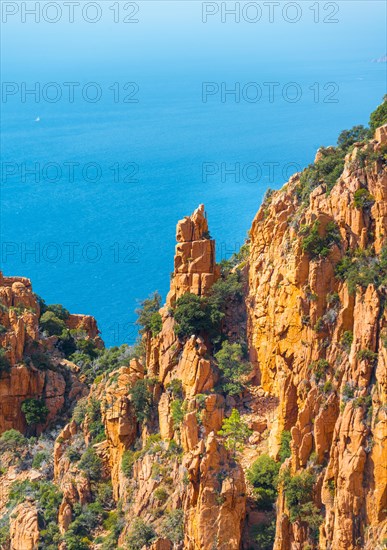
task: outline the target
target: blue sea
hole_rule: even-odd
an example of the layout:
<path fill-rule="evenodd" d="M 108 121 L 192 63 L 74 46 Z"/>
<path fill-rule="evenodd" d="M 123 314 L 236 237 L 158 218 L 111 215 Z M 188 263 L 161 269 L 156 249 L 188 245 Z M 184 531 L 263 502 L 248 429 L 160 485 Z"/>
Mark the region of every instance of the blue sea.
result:
<path fill-rule="evenodd" d="M 20 35 L 7 35 L 11 56 L 3 75 L 2 128 L 1 228 L 1 265 L 5 275 L 23 275 L 32 279 L 33 289 L 49 303 L 61 303 L 72 312 L 95 315 L 107 346 L 134 342 L 136 336 L 135 311 L 139 301 L 157 289 L 165 298 L 173 265 L 176 222 L 204 202 L 212 237 L 216 239 L 218 260 L 230 256 L 243 242 L 267 188 L 279 188 L 290 175 L 312 162 L 318 146 L 335 144 L 339 132 L 356 124 L 367 124 L 370 112 L 380 103 L 386 90 L 386 64 L 370 62 L 385 53 L 382 26 L 383 3 L 371 2 L 377 16 L 374 26 L 362 26 L 369 13 L 366 7 L 352 15 L 339 28 L 327 29 L 315 39 L 316 27 L 306 21 L 304 43 L 295 28 L 289 30 L 281 24 L 276 36 L 269 26 L 244 29 L 217 25 L 211 32 L 183 18 L 179 25 L 163 11 L 163 25 L 146 27 L 143 38 L 135 28 L 142 47 L 132 52 L 131 39 L 120 29 L 119 40 L 111 27 L 91 40 L 90 36 L 72 27 L 70 38 L 62 25 L 56 38 L 52 29 L 16 26 Z M 73 103 L 69 99 L 67 82 L 75 82 Z M 22 95 L 33 86 L 37 94 Z M 23 50 L 14 54 L 13 43 Z M 152 47 L 147 41 L 152 31 Z M 77 51 L 76 44 L 87 44 Z"/>

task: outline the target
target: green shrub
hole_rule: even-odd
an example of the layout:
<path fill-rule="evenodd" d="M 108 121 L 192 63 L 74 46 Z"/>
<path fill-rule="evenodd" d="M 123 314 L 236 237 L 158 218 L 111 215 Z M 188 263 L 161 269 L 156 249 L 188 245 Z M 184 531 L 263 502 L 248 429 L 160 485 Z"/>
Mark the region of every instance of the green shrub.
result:
<path fill-rule="evenodd" d="M 21 409 L 24 414 L 26 421 L 28 425 L 42 424 L 46 422 L 49 411 L 43 399 L 27 398 L 21 405 Z"/>
<path fill-rule="evenodd" d="M 244 389 L 244 385 L 241 379 L 242 377 L 250 372 L 252 368 L 251 364 L 245 360 L 241 344 L 235 343 L 231 344 L 227 341 L 224 341 L 220 350 L 215 355 L 221 375 L 220 388 L 222 392 L 231 395 L 236 395 L 241 393 Z"/>
<path fill-rule="evenodd" d="M 74 511 L 75 519 L 70 525 L 68 530 L 64 536 L 67 550 L 82 550 L 85 548 L 89 548 L 88 537 L 91 537 L 93 530 L 100 525 L 106 515 L 100 503 L 98 501 L 90 504 L 82 506 L 78 504 L 74 505 Z"/>
<path fill-rule="evenodd" d="M 168 494 L 167 490 L 163 487 L 158 487 L 154 492 L 154 497 L 159 501 L 162 503 L 166 502 L 166 501 L 168 498 Z"/>
<path fill-rule="evenodd" d="M 165 518 L 162 523 L 160 530 L 160 534 L 164 537 L 172 541 L 172 543 L 177 544 L 183 542 L 184 536 L 183 521 L 184 523 L 184 512 L 180 509 L 176 509 L 178 510 L 173 510 L 167 513 Z"/>
<path fill-rule="evenodd" d="M 74 448 L 70 446 L 67 450 L 66 453 L 67 458 L 73 463 L 79 461 L 81 457 L 82 456 L 80 452 Z"/>
<path fill-rule="evenodd" d="M 93 398 L 87 400 L 86 413 L 89 421 L 88 426 L 89 434 L 90 432 L 92 442 L 96 443 L 105 439 L 105 433 L 104 426 L 102 422 L 102 417 L 100 407 L 100 402 L 96 398 L 92 397 Z"/>
<path fill-rule="evenodd" d="M 60 540 L 60 535 L 57 520 L 59 506 L 62 500 L 62 494 L 56 485 L 48 481 L 33 481 L 25 480 L 14 482 L 12 485 L 8 497 L 7 507 L 11 510 L 27 498 L 31 498 L 36 502 L 39 513 L 39 527 L 40 533 L 39 548 L 53 550 L 58 547 Z"/>
<path fill-rule="evenodd" d="M 87 397 L 84 397 L 79 400 L 76 404 L 73 411 L 72 418 L 76 423 L 79 427 L 81 425 L 84 420 L 86 416 L 87 410 Z"/>
<path fill-rule="evenodd" d="M 240 416 L 238 409 L 232 409 L 231 415 L 223 420 L 222 427 L 218 434 L 225 438 L 224 444 L 226 448 L 232 451 L 235 458 L 237 450 L 242 450 L 244 441 L 250 436 L 252 432 L 247 426 L 244 420 Z"/>
<path fill-rule="evenodd" d="M 280 465 L 267 455 L 261 455 L 252 465 L 247 474 L 247 478 L 254 488 L 254 494 L 257 500 L 257 505 L 260 510 L 271 510 L 277 496 L 277 491 L 278 477 Z"/>
<path fill-rule="evenodd" d="M 373 197 L 368 190 L 369 189 L 362 188 L 355 191 L 354 196 L 354 206 L 359 209 L 367 209 L 371 207 L 374 203 L 375 201 Z"/>
<path fill-rule="evenodd" d="M 143 546 L 149 545 L 156 537 L 156 533 L 151 525 L 146 523 L 143 519 L 138 517 L 132 522 L 127 539 L 128 550 L 142 550 Z"/>
<path fill-rule="evenodd" d="M 283 480 L 284 492 L 289 513 L 289 518 L 292 523 L 299 521 L 307 523 L 313 530 L 320 525 L 323 519 L 319 511 L 313 504 L 313 488 L 316 480 L 313 474 L 306 470 L 297 475 L 291 476 L 288 469 L 284 474 L 282 480 Z"/>
<path fill-rule="evenodd" d="M 347 383 L 344 386 L 342 394 L 344 401 L 348 401 L 348 400 L 353 398 L 354 396 L 354 388 L 353 384 Z"/>
<path fill-rule="evenodd" d="M 321 153 L 322 157 L 319 161 L 314 164 L 309 165 L 301 174 L 297 192 L 297 196 L 300 201 L 305 204 L 309 203 L 309 198 L 312 191 L 321 184 L 325 184 L 328 192 L 329 192 L 343 172 L 345 152 L 342 148 L 320 148 L 319 152 Z"/>
<path fill-rule="evenodd" d="M 7 328 L 3 325 L 0 322 L 0 334 L 5 334 L 3 333 L 7 332 Z"/>
<path fill-rule="evenodd" d="M 319 382 L 326 374 L 326 372 L 329 368 L 329 363 L 327 360 L 323 359 L 318 359 L 320 360 L 314 361 L 309 365 L 309 369 L 312 370 L 313 373 L 315 377 L 316 382 Z"/>
<path fill-rule="evenodd" d="M 329 380 L 330 381 L 326 381 L 323 387 L 323 390 L 322 390 L 324 394 L 331 392 L 333 388 L 332 382 Z"/>
<path fill-rule="evenodd" d="M 111 480 L 103 483 L 99 483 L 97 493 L 97 501 L 101 504 L 104 509 L 111 509 L 115 508 L 115 502 L 113 496 L 113 489 Z"/>
<path fill-rule="evenodd" d="M 97 481 L 100 480 L 102 473 L 102 462 L 100 458 L 93 447 L 88 447 L 82 456 L 78 465 L 78 468 L 84 471 L 89 479 L 93 481 Z"/>
<path fill-rule="evenodd" d="M 61 319 L 56 316 L 52 311 L 46 311 L 41 317 L 39 323 L 41 331 L 47 332 L 51 336 L 55 335 L 56 336 L 60 336 L 66 327 L 65 322 Z"/>
<path fill-rule="evenodd" d="M 121 469 L 126 477 L 130 478 L 132 475 L 133 469 L 133 465 L 139 456 L 140 452 L 135 452 L 131 450 L 126 450 L 123 454 L 121 464 Z"/>
<path fill-rule="evenodd" d="M 370 121 L 369 123 L 371 136 L 372 138 L 376 129 L 381 126 L 387 123 L 387 96 L 384 97 L 382 104 L 378 106 L 376 110 L 370 115 Z"/>
<path fill-rule="evenodd" d="M 365 288 L 371 283 L 377 287 L 387 286 L 387 246 L 384 246 L 378 257 L 371 249 L 361 250 L 359 249 L 353 253 L 348 252 L 336 266 L 336 276 L 341 280 L 347 282 L 348 289 L 351 294 L 355 293 L 357 286 Z"/>
<path fill-rule="evenodd" d="M 337 225 L 332 221 L 327 223 L 325 230 L 325 236 L 320 236 L 318 228 L 319 228 L 319 222 L 317 221 L 310 225 L 306 225 L 301 228 L 300 233 L 303 237 L 302 245 L 302 249 L 309 254 L 312 260 L 321 257 L 327 257 L 333 244 L 340 242 L 341 238 Z"/>
<path fill-rule="evenodd" d="M 361 396 L 357 398 L 354 399 L 352 404 L 354 408 L 360 407 L 364 407 L 368 408 L 372 406 L 372 396 L 370 395 L 366 395 L 368 396 Z"/>
<path fill-rule="evenodd" d="M 357 358 L 361 361 L 366 361 L 372 363 L 373 363 L 377 360 L 378 356 L 378 354 L 368 349 L 362 349 L 357 352 Z"/>
<path fill-rule="evenodd" d="M 134 408 L 137 419 L 139 423 L 142 423 L 150 417 L 152 410 L 152 404 L 153 402 L 152 395 L 149 389 L 150 381 L 145 379 L 141 379 L 136 381 L 134 385 L 130 388 L 129 393 L 131 397 L 131 401 Z"/>
<path fill-rule="evenodd" d="M 176 322 L 175 327 L 175 331 L 178 337 L 183 339 L 195 334 L 199 334 L 204 333 L 208 335 L 213 343 L 219 343 L 222 338 L 223 325 L 226 314 L 226 309 L 230 308 L 230 304 L 237 304 L 241 302 L 243 298 L 243 285 L 241 279 L 241 273 L 237 271 L 233 273 L 227 272 L 223 272 L 222 276 L 212 287 L 208 297 L 200 297 L 191 293 L 187 293 L 180 297 L 176 303 L 176 307 L 173 313 Z"/>
<path fill-rule="evenodd" d="M 46 305 L 45 312 L 47 311 L 51 312 L 59 319 L 65 321 L 69 318 L 70 314 L 69 311 L 59 304 L 52 304 L 47 306 Z"/>
<path fill-rule="evenodd" d="M 158 292 L 154 292 L 150 297 L 146 299 L 141 302 L 141 307 L 136 310 L 136 313 L 138 316 L 136 323 L 141 326 L 140 333 L 151 332 L 154 337 L 159 331 L 160 333 L 162 323 L 161 322 L 161 317 L 159 313 L 159 310 L 161 306 L 161 296 Z"/>
<path fill-rule="evenodd" d="M 32 462 L 32 468 L 37 469 L 41 467 L 44 462 L 49 462 L 50 458 L 50 454 L 46 451 L 38 451 L 34 456 Z"/>
<path fill-rule="evenodd" d="M 186 338 L 192 335 L 207 331 L 211 328 L 211 324 L 206 306 L 206 301 L 195 294 L 190 293 L 186 293 L 177 300 L 176 307 L 174 313 L 174 318 L 176 322 L 175 327 L 175 333 L 180 338 Z"/>
<path fill-rule="evenodd" d="M 162 318 L 160 312 L 156 312 L 152 314 L 150 321 L 150 330 L 152 334 L 153 337 L 157 336 L 160 332 L 162 329 Z"/>
<path fill-rule="evenodd" d="M 32 362 L 34 366 L 41 370 L 48 370 L 53 368 L 53 366 L 49 354 L 44 352 L 39 351 L 35 351 L 31 353 L 30 357 Z"/>
<path fill-rule="evenodd" d="M 183 395 L 182 381 L 178 379 L 172 379 L 171 382 L 166 385 L 166 389 L 171 392 L 172 392 L 173 397 L 177 399 L 182 399 Z"/>
<path fill-rule="evenodd" d="M 80 353 L 86 355 L 90 358 L 93 359 L 99 356 L 99 351 L 93 339 L 80 339 L 76 341 L 76 352 L 74 353 Z"/>
<path fill-rule="evenodd" d="M 121 533 L 125 525 L 125 520 L 122 513 L 118 511 L 113 511 L 109 513 L 108 518 L 104 521 L 103 526 L 105 530 L 109 531 L 108 536 L 104 538 L 101 546 L 101 550 L 118 550 L 118 540 Z"/>
<path fill-rule="evenodd" d="M 0 377 L 3 372 L 5 373 L 10 371 L 11 367 L 10 361 L 9 360 L 6 354 L 6 352 L 2 347 L 0 350 Z"/>
<path fill-rule="evenodd" d="M 269 524 L 263 523 L 253 526 L 252 533 L 255 541 L 259 549 L 260 550 L 272 550 L 273 548 L 275 537 L 275 532 L 276 528 L 275 521 L 270 522 Z"/>
<path fill-rule="evenodd" d="M 9 430 L 4 432 L 0 437 L 0 453 L 8 451 L 13 451 L 17 450 L 19 451 L 28 446 L 28 440 L 18 431 L 14 429 Z"/>
<path fill-rule="evenodd" d="M 92 358 L 86 354 L 80 354 L 78 353 L 73 355 L 74 362 L 81 368 L 81 374 L 85 375 L 87 382 L 91 384 L 98 377 L 102 375 L 106 375 L 122 366 L 126 366 L 133 357 L 137 357 L 140 347 L 136 345 L 131 347 L 126 344 L 119 346 L 120 347 L 115 346 L 101 350 L 95 350 L 98 355 L 96 358 Z"/>
<path fill-rule="evenodd" d="M 353 339 L 353 332 L 351 331 L 344 331 L 344 332 L 341 339 L 341 344 L 348 354 L 350 350 L 352 345 Z"/>
<path fill-rule="evenodd" d="M 325 325 L 324 321 L 321 317 L 317 319 L 316 323 L 313 328 L 314 331 L 317 332 L 322 332 L 323 330 Z"/>
<path fill-rule="evenodd" d="M 363 125 L 353 126 L 350 130 L 345 130 L 341 132 L 338 138 L 337 143 L 338 146 L 346 151 L 356 142 L 360 142 L 366 139 L 368 135 L 368 130 Z"/>
<path fill-rule="evenodd" d="M 9 519 L 7 516 L 3 516 L 0 520 L 0 547 L 3 548 L 8 548 L 9 546 L 8 547 L 10 540 L 10 530 Z"/>
<path fill-rule="evenodd" d="M 327 303 L 331 308 L 340 304 L 340 300 L 339 295 L 337 292 L 332 292 L 327 295 Z"/>
<path fill-rule="evenodd" d="M 291 439 L 291 431 L 287 431 L 283 430 L 281 434 L 281 440 L 280 445 L 279 458 L 282 464 L 287 458 L 291 457 L 291 449 L 290 445 Z"/>
<path fill-rule="evenodd" d="M 174 427 L 175 429 L 178 428 L 183 420 L 184 416 L 183 402 L 179 399 L 175 399 L 170 405 L 170 409 Z"/>

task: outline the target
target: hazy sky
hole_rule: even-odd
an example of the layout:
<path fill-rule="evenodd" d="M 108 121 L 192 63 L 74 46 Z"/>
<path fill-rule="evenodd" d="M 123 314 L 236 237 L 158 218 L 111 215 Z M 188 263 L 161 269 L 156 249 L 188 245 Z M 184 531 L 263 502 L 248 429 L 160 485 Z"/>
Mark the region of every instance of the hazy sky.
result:
<path fill-rule="evenodd" d="M 26 74 L 45 75 L 49 72 L 55 76 L 82 72 L 85 76 L 133 73 L 145 73 L 150 78 L 164 72 L 188 73 L 193 70 L 238 69 L 245 66 L 250 71 L 264 63 L 294 64 L 296 69 L 299 63 L 331 63 L 372 59 L 386 54 L 386 3 L 382 1 L 364 0 L 329 2 L 304 0 L 297 2 L 218 2 L 145 0 L 134 2 L 104 0 L 99 2 L 72 1 L 66 2 L 17 2 L 3 0 L 2 5 L 2 34 L 3 78 Z M 38 4 L 37 15 L 25 13 Z M 238 15 L 224 13 L 234 7 Z M 139 20 L 135 23 L 124 22 L 124 18 L 130 21 Z M 95 19 L 100 19 L 94 23 L 86 22 Z"/>

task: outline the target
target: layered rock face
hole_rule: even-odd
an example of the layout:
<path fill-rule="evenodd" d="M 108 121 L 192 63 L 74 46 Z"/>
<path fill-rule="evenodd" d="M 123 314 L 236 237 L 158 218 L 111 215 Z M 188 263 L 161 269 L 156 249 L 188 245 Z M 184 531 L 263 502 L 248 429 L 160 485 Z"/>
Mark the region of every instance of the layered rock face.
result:
<path fill-rule="evenodd" d="M 4 277 L 0 271 L 0 346 L 3 350 L 4 359 L 0 377 L 0 433 L 13 428 L 25 433 L 26 427 L 25 419 L 20 406 L 28 398 L 43 398 L 49 411 L 46 425 L 56 418 L 65 405 L 69 410 L 74 402 L 87 392 L 86 386 L 82 384 L 77 376 L 79 369 L 76 365 L 65 359 L 55 346 L 57 337 L 43 337 L 39 330 L 40 307 L 29 280 L 21 277 Z M 95 340 L 99 346 L 101 342 L 95 320 L 91 316 L 72 315 L 66 320 L 69 329 L 75 328 L 82 329 L 88 338 Z M 42 356 L 50 356 L 51 366 L 43 365 Z M 39 431 L 45 427 L 40 426 Z"/>
<path fill-rule="evenodd" d="M 177 242 L 174 263 L 174 269 L 170 291 L 167 297 L 167 305 L 175 305 L 177 299 L 182 295 L 187 292 L 193 293 L 199 295 L 206 295 L 209 291 L 212 285 L 219 276 L 219 269 L 216 265 L 215 260 L 215 241 L 210 239 L 207 220 L 204 209 L 204 205 L 200 205 L 191 216 L 186 217 L 177 224 L 176 237 Z"/>
<path fill-rule="evenodd" d="M 294 475 L 314 463 L 316 471 L 315 503 L 319 509 L 325 507 L 325 520 L 320 529 L 319 548 L 346 549 L 376 548 L 386 517 L 386 340 L 385 286 L 372 273 L 365 283 L 349 290 L 348 282 L 337 276 L 337 266 L 349 255 L 366 258 L 358 263 L 358 278 L 379 263 L 385 281 L 387 264 L 381 258 L 387 235 L 387 173 L 382 160 L 376 160 L 386 147 L 386 126 L 376 132 L 375 139 L 368 145 L 358 145 L 347 155 L 343 173 L 329 193 L 323 185 L 312 191 L 309 205 L 302 205 L 296 197 L 301 175 L 296 175 L 261 208 L 252 224 L 248 295 L 250 355 L 256 366 L 262 387 L 279 400 L 277 421 L 269 437 L 269 452 L 276 458 L 282 430 L 290 430 L 292 434 L 290 468 Z M 301 550 L 306 542 L 305 525 L 302 521 L 290 522 L 283 492 L 278 502 L 275 550 Z M 312 257 L 304 245 L 308 227 L 317 222 L 319 236 L 325 236 L 334 223 L 338 233 L 328 252 Z M 366 205 L 355 202 L 360 195 L 373 197 Z"/>

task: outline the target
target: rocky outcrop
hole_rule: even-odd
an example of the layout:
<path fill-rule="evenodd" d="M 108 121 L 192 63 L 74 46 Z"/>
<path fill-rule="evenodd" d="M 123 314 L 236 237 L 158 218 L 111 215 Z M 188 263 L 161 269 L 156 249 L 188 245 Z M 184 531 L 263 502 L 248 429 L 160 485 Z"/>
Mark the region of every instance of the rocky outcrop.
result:
<path fill-rule="evenodd" d="M 14 511 L 11 517 L 10 526 L 10 530 L 11 550 L 37 550 L 39 538 L 38 513 L 35 505 L 27 500 L 26 502 L 19 505 Z"/>
<path fill-rule="evenodd" d="M 167 298 L 167 305 L 174 305 L 179 297 L 186 292 L 190 292 L 199 295 L 203 295 L 207 294 L 212 285 L 219 276 L 219 270 L 216 265 L 215 252 L 215 241 L 210 238 L 209 233 L 207 220 L 204 209 L 204 205 L 200 205 L 191 216 L 185 218 L 178 223 L 176 233 L 176 239 L 178 242 L 175 253 L 174 268 L 170 291 Z"/>
<path fill-rule="evenodd" d="M 387 141 L 384 127 L 368 145 L 357 145 L 346 158 L 343 173 L 328 194 L 323 184 L 311 192 L 309 205 L 301 204 L 297 198 L 301 175 L 296 175 L 259 210 L 250 231 L 251 245 L 249 269 L 248 321 L 251 359 L 256 366 L 257 375 L 264 390 L 278 399 L 277 419 L 269 437 L 269 450 L 272 456 L 277 457 L 282 430 L 291 430 L 292 438 L 291 470 L 295 474 L 315 462 L 318 473 L 316 483 L 316 502 L 324 505 L 326 510 L 320 536 L 320 548 L 333 548 L 338 550 L 363 548 L 368 534 L 385 519 L 386 470 L 379 460 L 382 453 L 387 453 L 385 437 L 385 393 L 382 389 L 386 371 L 386 350 L 380 339 L 387 323 L 383 308 L 385 289 L 372 283 L 349 292 L 347 283 L 336 276 L 335 267 L 348 253 L 379 254 L 386 243 L 387 227 L 387 172 L 379 160 L 373 160 Z M 302 521 L 290 524 L 283 494 L 280 495 L 275 550 L 302 549 L 307 539 L 307 530 Z M 325 235 L 328 224 L 334 224 L 339 234 L 326 256 L 311 257 L 303 246 L 305 230 L 317 222 L 320 237 Z M 355 193 L 360 189 L 368 190 L 373 202 L 368 208 L 355 207 Z M 370 160 L 361 165 L 358 159 L 368 156 Z"/>
<path fill-rule="evenodd" d="M 38 431 L 41 431 L 56 418 L 65 407 L 68 411 L 76 401 L 87 393 L 87 387 L 79 381 L 79 368 L 73 363 L 66 360 L 56 347 L 57 337 L 44 337 L 39 330 L 40 307 L 38 299 L 32 291 L 31 281 L 22 277 L 5 277 L 0 273 L 0 343 L 4 356 L 0 370 L 0 433 L 12 428 L 25 432 L 27 427 L 20 405 L 28 398 L 43 399 L 49 411 L 46 424 L 38 427 Z M 83 330 L 87 338 L 92 339 L 99 347 L 102 343 L 95 320 L 92 316 L 70 315 L 66 321 L 68 327 Z"/>
<path fill-rule="evenodd" d="M 189 473 L 190 484 L 186 498 L 185 538 L 184 547 L 188 550 L 219 548 L 221 550 L 236 549 L 240 548 L 242 524 L 245 516 L 246 500 L 245 494 L 246 490 L 243 471 L 239 465 L 231 462 L 230 457 L 212 431 L 204 443 L 203 439 L 185 458 L 185 464 Z"/>

